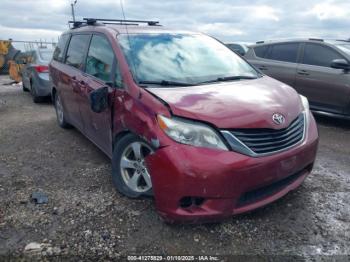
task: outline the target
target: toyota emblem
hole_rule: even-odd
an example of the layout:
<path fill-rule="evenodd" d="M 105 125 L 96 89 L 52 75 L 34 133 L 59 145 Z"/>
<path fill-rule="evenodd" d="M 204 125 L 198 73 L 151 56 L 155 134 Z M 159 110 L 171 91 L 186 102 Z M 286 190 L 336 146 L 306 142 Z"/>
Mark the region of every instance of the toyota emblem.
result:
<path fill-rule="evenodd" d="M 273 121 L 276 125 L 280 125 L 284 123 L 285 122 L 285 118 L 282 114 L 276 113 L 272 115 L 272 119 Z"/>

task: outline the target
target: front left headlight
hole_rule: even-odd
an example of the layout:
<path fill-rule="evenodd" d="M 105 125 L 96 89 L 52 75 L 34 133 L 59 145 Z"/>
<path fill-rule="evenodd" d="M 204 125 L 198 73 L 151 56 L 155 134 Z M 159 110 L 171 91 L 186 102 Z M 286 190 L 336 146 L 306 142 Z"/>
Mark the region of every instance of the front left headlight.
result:
<path fill-rule="evenodd" d="M 309 104 L 308 100 L 305 96 L 299 95 L 303 106 L 304 107 L 304 111 L 309 111 Z"/>
<path fill-rule="evenodd" d="M 160 127 L 169 137 L 178 142 L 184 144 L 196 146 L 200 147 L 213 148 L 217 149 L 228 150 L 228 149 L 214 129 L 208 126 L 201 123 L 191 121 L 179 118 L 168 118 L 158 114 L 157 119 Z"/>
<path fill-rule="evenodd" d="M 299 95 L 303 106 L 306 119 L 307 124 L 309 121 L 310 115 L 310 111 L 308 99 L 305 96 Z"/>

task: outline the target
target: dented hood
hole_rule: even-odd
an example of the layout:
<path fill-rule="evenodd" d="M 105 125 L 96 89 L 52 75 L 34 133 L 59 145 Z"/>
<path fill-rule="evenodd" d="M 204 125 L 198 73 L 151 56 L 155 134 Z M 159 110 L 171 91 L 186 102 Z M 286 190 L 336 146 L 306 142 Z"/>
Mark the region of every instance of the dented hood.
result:
<path fill-rule="evenodd" d="M 207 122 L 212 124 L 219 128 L 225 129 L 234 128 L 267 128 L 280 129 L 286 127 L 303 111 L 299 96 L 295 90 L 288 86 L 278 81 L 264 75 L 264 77 L 252 80 L 245 80 L 235 81 L 206 85 L 172 88 L 166 87 L 159 88 L 153 87 L 148 87 L 147 90 L 163 100 L 169 105 L 174 115 Z M 272 120 L 273 113 L 279 113 L 285 116 L 286 120 L 284 124 L 276 125 Z"/>

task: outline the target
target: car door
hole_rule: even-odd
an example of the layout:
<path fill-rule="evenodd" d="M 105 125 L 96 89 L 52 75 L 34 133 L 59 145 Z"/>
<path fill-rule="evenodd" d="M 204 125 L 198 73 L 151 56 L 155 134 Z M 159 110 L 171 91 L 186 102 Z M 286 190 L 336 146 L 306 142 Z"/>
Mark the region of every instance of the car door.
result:
<path fill-rule="evenodd" d="M 332 60 L 337 59 L 346 59 L 340 53 L 328 46 L 316 43 L 305 43 L 303 49 L 303 53 L 300 64 L 298 64 L 296 82 L 296 90 L 308 98 L 313 109 L 337 113 L 342 113 L 349 100 L 349 74 L 341 69 L 330 68 Z"/>
<path fill-rule="evenodd" d="M 113 99 L 115 91 L 116 93 L 116 88 L 114 87 L 115 81 L 112 81 L 115 77 L 116 68 L 116 59 L 113 50 L 109 41 L 103 34 L 94 34 L 91 40 L 86 59 L 85 74 L 83 79 L 84 85 L 81 86 L 80 91 L 79 102 L 80 110 L 84 124 L 84 134 L 91 140 L 103 151 L 108 155 L 111 155 L 112 151 L 112 118 L 111 107 L 109 107 L 104 111 L 100 113 L 96 113 L 91 110 L 89 96 L 93 91 L 103 87 L 108 87 L 109 99 L 110 103 Z"/>
<path fill-rule="evenodd" d="M 74 34 L 71 38 L 68 47 L 65 60 L 65 65 L 61 71 L 61 83 L 60 94 L 65 111 L 70 123 L 83 132 L 84 129 L 83 122 L 79 109 L 79 100 L 78 102 L 82 82 L 84 66 L 84 62 L 86 55 L 87 50 L 91 36 L 91 34 Z"/>
<path fill-rule="evenodd" d="M 263 59 L 260 59 L 257 67 L 264 73 L 269 76 L 287 84 L 293 87 L 295 84 L 296 70 L 300 44 L 296 42 L 292 42 L 290 43 L 285 43 L 273 44 L 269 45 L 267 50 L 265 50 Z"/>

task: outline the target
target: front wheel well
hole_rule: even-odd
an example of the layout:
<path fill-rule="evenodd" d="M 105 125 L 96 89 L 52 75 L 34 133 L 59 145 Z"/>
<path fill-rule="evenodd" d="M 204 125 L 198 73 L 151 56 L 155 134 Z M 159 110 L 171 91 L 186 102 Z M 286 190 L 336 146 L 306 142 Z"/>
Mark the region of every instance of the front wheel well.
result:
<path fill-rule="evenodd" d="M 115 135 L 112 142 L 113 144 L 113 151 L 118 141 L 123 137 L 128 134 L 132 133 L 132 132 L 128 130 L 124 130 Z"/>
<path fill-rule="evenodd" d="M 150 141 L 144 137 L 141 136 L 137 134 L 136 133 L 129 130 L 124 130 L 118 133 L 119 134 L 114 135 L 112 143 L 112 150 L 114 151 L 115 148 L 118 142 L 125 136 L 129 134 L 132 134 L 140 138 L 150 145 L 155 151 L 158 147 L 159 149 L 159 140 L 157 139 L 151 139 L 151 141 Z"/>

